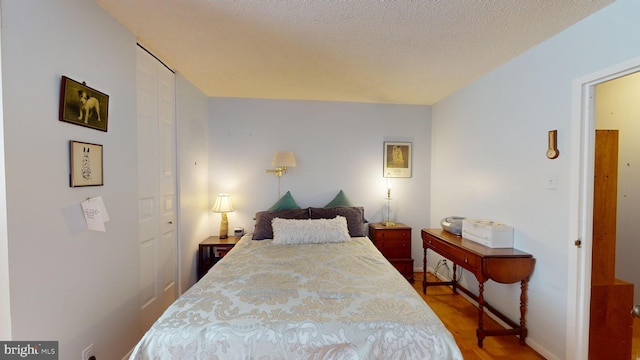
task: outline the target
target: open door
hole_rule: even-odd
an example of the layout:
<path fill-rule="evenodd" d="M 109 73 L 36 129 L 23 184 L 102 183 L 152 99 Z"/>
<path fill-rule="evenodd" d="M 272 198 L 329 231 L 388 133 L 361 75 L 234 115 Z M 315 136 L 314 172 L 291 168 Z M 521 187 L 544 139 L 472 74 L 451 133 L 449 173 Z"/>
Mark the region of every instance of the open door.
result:
<path fill-rule="evenodd" d="M 633 284 L 615 279 L 616 230 L 618 159 L 618 130 L 596 130 L 595 142 L 593 232 L 591 292 L 589 342 L 589 360 L 631 360 L 633 327 L 633 319 L 630 313 L 633 303 Z"/>

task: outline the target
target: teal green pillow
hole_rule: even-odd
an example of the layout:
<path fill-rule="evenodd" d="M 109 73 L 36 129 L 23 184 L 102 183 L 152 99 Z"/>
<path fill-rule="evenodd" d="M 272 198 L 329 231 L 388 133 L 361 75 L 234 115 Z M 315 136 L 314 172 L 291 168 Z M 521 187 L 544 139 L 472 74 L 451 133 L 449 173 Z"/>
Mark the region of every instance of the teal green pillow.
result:
<path fill-rule="evenodd" d="M 334 199 L 324 206 L 326 208 L 331 207 L 342 206 L 346 206 L 350 207 L 354 206 L 343 191 L 344 190 L 340 190 L 340 192 L 334 198 Z"/>
<path fill-rule="evenodd" d="M 290 193 L 290 191 L 287 191 L 287 193 L 281 197 L 278 201 L 271 206 L 267 211 L 273 211 L 291 209 L 300 209 L 299 205 L 296 202 Z"/>

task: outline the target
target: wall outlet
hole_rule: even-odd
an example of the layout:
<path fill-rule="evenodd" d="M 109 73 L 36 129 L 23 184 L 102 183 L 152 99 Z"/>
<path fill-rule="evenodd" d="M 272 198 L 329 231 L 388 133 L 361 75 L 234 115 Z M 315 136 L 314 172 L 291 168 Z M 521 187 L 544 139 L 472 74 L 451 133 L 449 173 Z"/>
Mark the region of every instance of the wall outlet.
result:
<path fill-rule="evenodd" d="M 90 344 L 89 346 L 82 351 L 82 359 L 80 360 L 89 360 L 93 355 L 94 357 L 94 344 Z"/>

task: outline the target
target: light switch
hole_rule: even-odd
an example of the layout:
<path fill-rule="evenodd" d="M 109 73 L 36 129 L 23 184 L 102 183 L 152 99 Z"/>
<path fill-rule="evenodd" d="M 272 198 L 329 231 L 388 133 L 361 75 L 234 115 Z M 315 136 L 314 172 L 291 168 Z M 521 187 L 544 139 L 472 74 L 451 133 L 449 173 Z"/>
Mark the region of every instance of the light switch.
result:
<path fill-rule="evenodd" d="M 555 175 L 549 175 L 546 180 L 546 189 L 551 190 L 557 190 L 558 186 L 558 177 Z"/>

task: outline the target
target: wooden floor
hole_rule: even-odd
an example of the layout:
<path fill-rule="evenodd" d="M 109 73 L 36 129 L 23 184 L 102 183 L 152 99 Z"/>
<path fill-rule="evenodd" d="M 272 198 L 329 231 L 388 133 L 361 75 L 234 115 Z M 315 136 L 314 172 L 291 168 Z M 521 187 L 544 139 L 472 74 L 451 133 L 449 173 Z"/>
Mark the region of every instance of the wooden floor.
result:
<path fill-rule="evenodd" d="M 493 336 L 484 338 L 483 348 L 478 348 L 476 335 L 478 312 L 476 307 L 461 295 L 453 294 L 450 288 L 445 286 L 429 287 L 426 296 L 422 292 L 422 273 L 414 273 L 415 279 L 414 287 L 427 303 L 441 319 L 445 325 L 453 335 L 460 349 L 465 360 L 480 360 L 545 359 L 528 346 L 519 345 L 519 339 L 515 336 Z M 489 329 L 502 327 L 486 315 L 485 318 L 484 327 Z M 434 276 L 428 280 L 436 280 Z M 430 277 L 434 275 L 427 273 Z"/>

